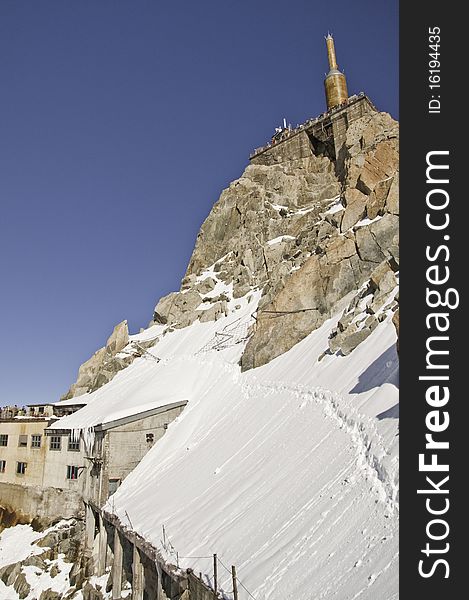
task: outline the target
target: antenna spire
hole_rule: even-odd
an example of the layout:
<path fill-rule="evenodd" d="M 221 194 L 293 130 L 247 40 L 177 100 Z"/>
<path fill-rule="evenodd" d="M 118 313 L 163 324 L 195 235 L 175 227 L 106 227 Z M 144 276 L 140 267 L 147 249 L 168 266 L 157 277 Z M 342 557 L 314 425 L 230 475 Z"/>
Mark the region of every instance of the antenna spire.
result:
<path fill-rule="evenodd" d="M 330 71 L 326 77 L 324 82 L 326 95 L 327 108 L 330 109 L 347 101 L 348 97 L 347 85 L 346 82 L 345 75 L 339 71 L 336 57 L 334 41 L 332 36 L 328 31 L 328 35 L 325 37 Z"/>

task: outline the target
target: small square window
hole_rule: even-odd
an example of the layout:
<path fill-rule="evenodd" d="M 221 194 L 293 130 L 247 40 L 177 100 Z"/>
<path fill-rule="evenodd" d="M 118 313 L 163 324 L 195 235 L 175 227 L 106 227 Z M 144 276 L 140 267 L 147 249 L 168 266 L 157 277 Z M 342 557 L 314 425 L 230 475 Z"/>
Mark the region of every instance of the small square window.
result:
<path fill-rule="evenodd" d="M 19 439 L 18 446 L 21 447 L 27 447 L 28 437 L 28 436 L 24 434 L 20 434 L 22 435 L 19 435 Z"/>
<path fill-rule="evenodd" d="M 16 473 L 20 475 L 24 475 L 26 471 L 27 463 L 25 462 L 17 462 Z"/>
<path fill-rule="evenodd" d="M 79 468 L 78 466 L 74 466 L 68 465 L 67 468 L 67 479 L 71 480 L 75 480 L 78 479 L 79 473 Z"/>
<path fill-rule="evenodd" d="M 41 440 L 42 436 L 39 434 L 33 434 L 31 437 L 31 448 L 40 448 L 41 446 Z"/>
<path fill-rule="evenodd" d="M 39 415 L 43 415 L 45 411 L 45 409 L 42 405 L 42 407 L 38 407 L 38 413 Z"/>
<path fill-rule="evenodd" d="M 51 436 L 50 441 L 50 450 L 59 451 L 61 450 L 61 436 Z"/>
<path fill-rule="evenodd" d="M 0 460 L 0 473 L 4 473 L 6 468 L 6 461 L 4 460 Z"/>
<path fill-rule="evenodd" d="M 68 441 L 68 451 L 79 451 L 80 449 L 80 441 L 79 439 L 75 440 L 71 437 L 73 436 L 69 436 Z"/>
<path fill-rule="evenodd" d="M 8 444 L 8 434 L 0 434 L 0 446 L 7 446 Z"/>
<path fill-rule="evenodd" d="M 117 490 L 122 480 L 118 479 L 109 479 L 108 488 L 108 497 L 109 497 L 114 494 Z"/>

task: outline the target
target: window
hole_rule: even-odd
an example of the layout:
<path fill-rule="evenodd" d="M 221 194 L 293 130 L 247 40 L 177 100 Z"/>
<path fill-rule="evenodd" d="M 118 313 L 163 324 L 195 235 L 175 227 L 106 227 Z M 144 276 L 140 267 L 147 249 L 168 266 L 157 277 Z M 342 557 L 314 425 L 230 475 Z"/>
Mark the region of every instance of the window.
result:
<path fill-rule="evenodd" d="M 0 446 L 7 446 L 8 444 L 8 434 L 0 434 Z"/>
<path fill-rule="evenodd" d="M 20 475 L 24 475 L 26 471 L 27 463 L 25 462 L 17 462 L 16 473 Z"/>
<path fill-rule="evenodd" d="M 108 497 L 109 497 L 114 494 L 117 490 L 120 484 L 120 479 L 109 479 L 108 488 Z"/>
<path fill-rule="evenodd" d="M 79 474 L 79 467 L 77 466 L 69 466 L 71 465 L 67 466 L 67 479 L 71 480 L 75 480 L 78 478 Z"/>
<path fill-rule="evenodd" d="M 43 415 L 45 410 L 46 409 L 42 406 L 43 407 L 38 407 L 38 413 L 39 415 Z"/>
<path fill-rule="evenodd" d="M 61 436 L 51 436 L 50 443 L 50 450 L 60 451 L 61 449 Z"/>
<path fill-rule="evenodd" d="M 21 434 L 20 436 L 19 434 L 19 439 L 18 446 L 21 447 L 27 447 L 28 436 L 25 434 Z"/>
<path fill-rule="evenodd" d="M 71 437 L 73 436 L 69 436 L 68 441 L 68 451 L 79 451 L 80 449 L 80 441 L 79 439 L 75 440 Z"/>
<path fill-rule="evenodd" d="M 31 437 L 31 447 L 34 448 L 40 448 L 41 446 L 41 440 L 42 436 L 39 434 L 33 434 Z"/>
<path fill-rule="evenodd" d="M 0 460 L 0 473 L 4 473 L 6 468 L 6 461 L 4 460 Z"/>

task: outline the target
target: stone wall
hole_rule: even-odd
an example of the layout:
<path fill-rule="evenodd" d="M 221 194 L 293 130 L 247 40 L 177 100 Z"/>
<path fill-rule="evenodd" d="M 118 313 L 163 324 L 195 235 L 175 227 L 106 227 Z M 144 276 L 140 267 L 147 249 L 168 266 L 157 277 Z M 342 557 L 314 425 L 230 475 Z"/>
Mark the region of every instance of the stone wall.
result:
<path fill-rule="evenodd" d="M 18 522 L 35 522 L 45 526 L 62 518 L 83 517 L 83 504 L 80 493 L 70 490 L 51 488 L 44 488 L 37 486 L 28 486 L 0 483 L 0 506 L 18 515 Z"/>
<path fill-rule="evenodd" d="M 296 134 L 294 134 L 289 138 L 274 144 L 264 152 L 251 159 L 251 164 L 265 165 L 269 166 L 283 162 L 311 157 L 313 154 L 310 142 L 307 134 L 304 130 Z"/>

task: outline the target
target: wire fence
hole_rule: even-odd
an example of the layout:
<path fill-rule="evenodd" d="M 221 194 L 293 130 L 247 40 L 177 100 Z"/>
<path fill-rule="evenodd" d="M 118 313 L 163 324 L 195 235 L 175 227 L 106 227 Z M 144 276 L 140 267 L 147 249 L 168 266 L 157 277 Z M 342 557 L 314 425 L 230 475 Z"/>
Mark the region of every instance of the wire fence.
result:
<path fill-rule="evenodd" d="M 242 318 L 240 318 L 226 326 L 221 330 L 215 333 L 213 337 L 201 348 L 200 348 L 196 354 L 200 354 L 214 350 L 218 351 L 226 349 L 244 341 L 249 337 L 250 332 L 250 328 L 253 322 L 252 318 L 246 320 Z"/>
<path fill-rule="evenodd" d="M 221 598 L 225 600 L 240 600 L 238 589 L 238 584 L 246 593 L 248 598 L 252 600 L 258 600 L 248 588 L 244 582 L 237 576 L 235 566 L 228 567 L 217 554 L 206 556 L 191 555 L 185 556 L 179 555 L 169 538 L 164 525 L 162 527 L 162 538 L 160 541 L 163 548 L 167 554 L 175 559 L 177 567 L 180 569 L 179 560 L 211 560 L 212 564 L 211 575 L 208 568 L 205 573 L 200 570 L 198 578 L 193 569 L 187 568 L 186 570 L 201 582 L 204 587 L 212 591 L 214 598 Z M 225 576 L 224 584 L 220 585 L 221 581 L 218 577 L 218 563 L 225 570 L 229 577 Z M 225 589 L 231 584 L 231 589 Z"/>

